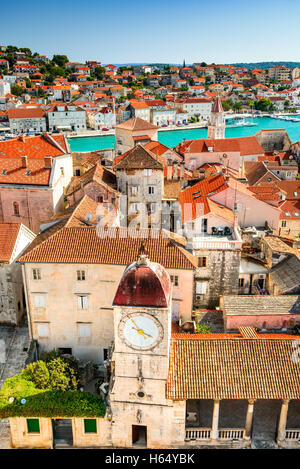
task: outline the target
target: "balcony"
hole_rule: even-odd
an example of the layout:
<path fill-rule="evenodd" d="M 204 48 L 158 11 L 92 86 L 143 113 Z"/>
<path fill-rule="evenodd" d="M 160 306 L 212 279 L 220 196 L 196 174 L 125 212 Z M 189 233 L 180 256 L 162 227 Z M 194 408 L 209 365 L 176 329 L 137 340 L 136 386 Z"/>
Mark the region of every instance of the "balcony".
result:
<path fill-rule="evenodd" d="M 186 428 L 186 432 L 185 441 L 199 441 L 203 442 L 211 440 L 211 436 L 212 430 L 211 428 L 199 428 L 189 427 L 191 428 Z M 218 440 L 223 441 L 229 441 L 236 442 L 244 440 L 245 430 L 241 428 L 224 428 L 218 430 Z"/>
<path fill-rule="evenodd" d="M 237 229 L 235 228 L 228 234 L 225 230 L 216 228 L 217 232 L 216 234 L 210 233 L 197 233 L 193 234 L 192 243 L 192 249 L 196 251 L 201 249 L 210 250 L 216 249 L 229 250 L 237 250 L 242 249 L 243 242 Z"/>

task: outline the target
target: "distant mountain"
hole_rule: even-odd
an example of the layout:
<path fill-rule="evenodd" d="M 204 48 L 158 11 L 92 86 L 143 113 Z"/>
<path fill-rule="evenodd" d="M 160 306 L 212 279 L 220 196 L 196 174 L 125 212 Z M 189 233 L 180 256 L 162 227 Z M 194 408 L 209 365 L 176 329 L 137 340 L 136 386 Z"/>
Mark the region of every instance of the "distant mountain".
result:
<path fill-rule="evenodd" d="M 251 70 L 257 68 L 264 69 L 268 69 L 271 67 L 278 65 L 282 65 L 286 66 L 290 68 L 300 67 L 300 62 L 295 62 L 284 61 L 280 62 L 266 62 L 246 63 L 232 63 L 231 65 L 235 66 L 236 67 L 245 67 Z"/>

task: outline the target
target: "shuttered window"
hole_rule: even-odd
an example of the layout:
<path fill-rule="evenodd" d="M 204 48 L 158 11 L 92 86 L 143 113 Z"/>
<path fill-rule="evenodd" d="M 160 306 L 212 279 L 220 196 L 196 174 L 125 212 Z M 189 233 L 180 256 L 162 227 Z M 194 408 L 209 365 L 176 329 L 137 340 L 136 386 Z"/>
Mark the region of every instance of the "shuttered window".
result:
<path fill-rule="evenodd" d="M 49 337 L 49 328 L 48 324 L 38 324 L 37 327 L 37 333 L 39 337 Z"/>
<path fill-rule="evenodd" d="M 27 419 L 27 429 L 28 433 L 40 433 L 39 419 Z"/>
<path fill-rule="evenodd" d="M 87 433 L 97 433 L 97 423 L 96 419 L 84 419 L 84 432 Z"/>
<path fill-rule="evenodd" d="M 78 296 L 78 308 L 81 309 L 88 309 L 88 297 L 86 296 Z"/>
<path fill-rule="evenodd" d="M 88 324 L 79 324 L 78 327 L 78 336 L 81 337 L 90 337 L 90 325 Z"/>
<path fill-rule="evenodd" d="M 207 282 L 203 281 L 197 281 L 196 284 L 196 294 L 205 294 L 206 292 Z"/>
<path fill-rule="evenodd" d="M 44 295 L 34 295 L 34 306 L 38 308 L 39 307 L 43 308 L 46 307 L 46 300 Z"/>

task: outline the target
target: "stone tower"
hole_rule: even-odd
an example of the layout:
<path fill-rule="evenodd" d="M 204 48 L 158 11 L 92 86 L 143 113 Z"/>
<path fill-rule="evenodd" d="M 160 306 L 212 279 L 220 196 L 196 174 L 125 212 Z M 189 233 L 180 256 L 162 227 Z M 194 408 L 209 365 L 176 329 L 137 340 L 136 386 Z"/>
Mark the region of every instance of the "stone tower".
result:
<path fill-rule="evenodd" d="M 225 121 L 223 113 L 223 110 L 220 98 L 221 97 L 217 96 L 212 108 L 210 119 L 208 127 L 208 133 L 207 138 L 210 139 L 221 139 L 225 138 Z"/>
<path fill-rule="evenodd" d="M 172 289 L 169 275 L 162 265 L 150 261 L 145 253 L 141 252 L 138 261 L 131 264 L 126 268 L 117 290 L 113 303 L 114 311 L 114 370 L 113 385 L 109 397 L 109 402 L 112 419 L 112 444 L 116 446 L 129 447 L 137 445 L 142 446 L 159 447 L 162 441 L 171 443 L 172 439 L 177 439 L 172 428 L 173 404 L 166 399 L 166 385 L 168 374 L 170 338 L 171 334 L 171 293 Z"/>

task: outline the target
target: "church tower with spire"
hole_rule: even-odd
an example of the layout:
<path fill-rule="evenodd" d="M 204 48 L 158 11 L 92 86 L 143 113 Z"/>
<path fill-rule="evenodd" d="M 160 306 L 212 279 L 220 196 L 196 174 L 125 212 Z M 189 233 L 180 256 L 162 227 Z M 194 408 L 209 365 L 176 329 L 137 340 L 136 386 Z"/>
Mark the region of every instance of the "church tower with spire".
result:
<path fill-rule="evenodd" d="M 208 133 L 207 138 L 210 139 L 221 139 L 225 138 L 225 122 L 223 110 L 220 98 L 218 95 L 212 107 L 210 119 L 208 127 Z"/>

